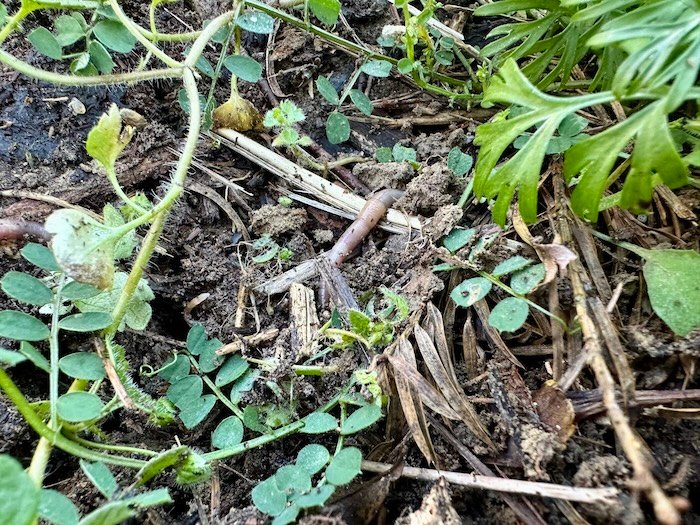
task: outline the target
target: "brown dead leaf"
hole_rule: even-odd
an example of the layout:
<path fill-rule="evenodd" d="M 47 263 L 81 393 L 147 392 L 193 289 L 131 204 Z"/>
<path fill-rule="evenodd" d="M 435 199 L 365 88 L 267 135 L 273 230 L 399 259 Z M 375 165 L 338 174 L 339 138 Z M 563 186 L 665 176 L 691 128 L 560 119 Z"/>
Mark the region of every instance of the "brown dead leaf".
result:
<path fill-rule="evenodd" d="M 442 361 L 433 341 L 428 334 L 420 325 L 416 325 L 414 331 L 417 344 L 425 363 L 437 386 L 442 393 L 452 409 L 459 414 L 460 418 L 475 435 L 492 449 L 496 448 L 473 407 L 459 386 L 453 382 Z"/>
<path fill-rule="evenodd" d="M 403 413 L 410 430 L 413 438 L 419 448 L 427 460 L 429 464 L 436 464 L 436 455 L 432 441 L 428 429 L 428 425 L 420 396 L 414 386 L 402 374 L 395 374 L 395 381 Z M 410 365 L 415 368 L 416 367 L 415 354 L 411 345 L 406 338 L 401 338 L 398 342 L 396 353 L 398 357 L 404 360 Z"/>
<path fill-rule="evenodd" d="M 557 382 L 553 380 L 547 380 L 540 389 L 533 394 L 533 401 L 536 405 L 536 410 L 539 416 L 541 422 L 556 431 L 558 437 L 564 444 L 573 435 L 575 428 L 574 422 L 575 412 L 573 404 L 567 397 L 564 391 L 559 387 Z"/>

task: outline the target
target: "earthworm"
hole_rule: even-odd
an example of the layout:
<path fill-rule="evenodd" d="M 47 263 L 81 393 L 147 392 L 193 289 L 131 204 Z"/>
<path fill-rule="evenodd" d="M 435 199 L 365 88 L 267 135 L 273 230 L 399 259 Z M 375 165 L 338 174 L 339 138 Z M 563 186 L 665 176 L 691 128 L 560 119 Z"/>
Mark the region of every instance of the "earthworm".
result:
<path fill-rule="evenodd" d="M 51 239 L 51 236 L 41 223 L 19 219 L 0 219 L 0 239 L 22 240 L 26 236 L 33 237 L 42 241 L 47 242 Z"/>
<path fill-rule="evenodd" d="M 389 208 L 403 195 L 403 191 L 392 189 L 384 189 L 374 194 L 368 199 L 355 220 L 345 232 L 341 236 L 333 247 L 326 255 L 329 260 L 337 266 L 340 266 L 350 254 L 379 222 L 384 216 Z"/>
<path fill-rule="evenodd" d="M 403 195 L 403 191 L 392 189 L 384 189 L 370 196 L 354 221 L 341 236 L 331 250 L 325 253 L 325 257 L 338 268 L 385 215 L 388 209 Z M 323 305 L 327 304 L 328 294 L 326 282 L 322 278 L 319 293 L 319 302 Z"/>

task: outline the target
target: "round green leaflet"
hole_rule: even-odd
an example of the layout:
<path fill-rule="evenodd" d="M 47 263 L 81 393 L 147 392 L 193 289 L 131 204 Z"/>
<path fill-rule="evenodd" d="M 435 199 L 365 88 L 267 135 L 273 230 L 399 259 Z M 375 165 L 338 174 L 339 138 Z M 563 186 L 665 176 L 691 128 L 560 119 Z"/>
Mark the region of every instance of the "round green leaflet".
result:
<path fill-rule="evenodd" d="M 382 414 L 380 407 L 372 404 L 360 408 L 351 414 L 344 422 L 340 430 L 341 435 L 348 435 L 356 433 L 372 425 L 381 418 Z"/>
<path fill-rule="evenodd" d="M 85 313 L 70 315 L 60 320 L 58 324 L 61 329 L 70 331 L 81 332 L 93 332 L 105 328 L 111 324 L 111 317 L 109 314 L 101 312 L 85 312 Z"/>
<path fill-rule="evenodd" d="M 254 505 L 262 512 L 274 516 L 281 514 L 285 509 L 287 502 L 286 494 L 278 489 L 274 476 L 271 476 L 254 487 L 251 494 Z"/>
<path fill-rule="evenodd" d="M 78 510 L 71 500 L 61 493 L 52 489 L 43 489 L 40 496 L 39 513 L 41 517 L 53 524 L 58 525 L 77 525 L 79 521 L 79 514 Z"/>
<path fill-rule="evenodd" d="M 360 450 L 354 447 L 344 448 L 333 457 L 330 464 L 326 470 L 326 478 L 329 483 L 338 486 L 350 483 L 361 471 L 361 467 L 362 455 Z"/>
<path fill-rule="evenodd" d="M 544 278 L 546 273 L 544 264 L 540 263 L 516 272 L 511 278 L 510 284 L 511 288 L 517 293 L 524 294 L 531 293 Z"/>
<path fill-rule="evenodd" d="M 333 144 L 339 144 L 348 140 L 350 136 L 350 125 L 346 116 L 337 111 L 333 111 L 329 116 L 326 123 L 326 134 L 329 141 Z"/>
<path fill-rule="evenodd" d="M 9 455 L 0 455 L 0 503 L 0 516 L 4 523 L 15 525 L 28 525 L 34 522 L 37 515 L 40 494 L 32 481 L 19 463 Z"/>
<path fill-rule="evenodd" d="M 0 283 L 2 289 L 7 295 L 24 303 L 39 306 L 51 303 L 53 299 L 53 295 L 50 289 L 40 280 L 26 273 L 14 271 L 10 271 L 4 275 Z"/>
<path fill-rule="evenodd" d="M 529 313 L 529 307 L 526 301 L 522 299 L 514 297 L 509 297 L 497 304 L 493 309 L 488 319 L 488 324 L 502 332 L 511 332 L 517 330 L 523 325 L 527 318 Z"/>
<path fill-rule="evenodd" d="M 101 379 L 106 376 L 105 369 L 101 358 L 96 354 L 92 352 L 77 352 L 63 357 L 59 361 L 59 367 L 61 371 L 70 377 L 80 379 L 84 379 L 92 381 Z"/>
<path fill-rule="evenodd" d="M 315 412 L 310 414 L 303 419 L 305 426 L 302 428 L 301 432 L 308 434 L 319 434 L 331 431 L 337 429 L 338 425 L 337 419 L 330 414 L 319 412 Z"/>
<path fill-rule="evenodd" d="M 480 277 L 465 280 L 453 289 L 450 295 L 454 302 L 463 307 L 468 307 L 482 299 L 488 294 L 492 286 L 490 282 L 487 279 Z"/>
<path fill-rule="evenodd" d="M 274 28 L 274 19 L 265 13 L 257 11 L 251 10 L 245 12 L 238 17 L 236 21 L 238 26 L 247 31 L 262 34 L 270 34 Z"/>
<path fill-rule="evenodd" d="M 58 398 L 57 406 L 58 414 L 64 421 L 73 423 L 92 420 L 99 417 L 104 406 L 101 400 L 94 394 L 86 392 L 70 392 Z"/>
<path fill-rule="evenodd" d="M 297 456 L 296 464 L 305 470 L 309 475 L 313 475 L 319 472 L 328 462 L 330 458 L 330 453 L 324 446 L 317 444 L 309 444 L 300 450 Z"/>
<path fill-rule="evenodd" d="M 244 431 L 243 425 L 240 419 L 235 416 L 229 416 L 219 423 L 212 435 L 212 448 L 221 449 L 231 448 L 241 443 Z"/>
<path fill-rule="evenodd" d="M 10 310 L 0 311 L 0 337 L 23 341 L 39 341 L 47 339 L 50 334 L 48 327 L 38 319 L 28 314 L 21 312 Z"/>

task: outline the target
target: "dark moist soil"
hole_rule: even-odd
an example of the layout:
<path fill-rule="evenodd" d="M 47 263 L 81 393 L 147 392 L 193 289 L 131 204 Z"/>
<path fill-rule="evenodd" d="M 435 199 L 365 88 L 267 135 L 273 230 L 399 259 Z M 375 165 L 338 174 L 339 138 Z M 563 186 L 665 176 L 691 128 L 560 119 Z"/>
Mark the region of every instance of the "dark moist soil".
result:
<path fill-rule="evenodd" d="M 280 184 L 275 178 L 212 142 L 201 140 L 197 160 L 241 185 L 246 191 L 233 206 L 255 238 L 265 233 L 294 253 L 291 261 L 252 265 L 253 252 L 218 206 L 196 191 L 188 190 L 168 220 L 160 245 L 167 254 L 156 254 L 145 273 L 156 296 L 148 331 L 118 334 L 139 385 L 152 396 L 162 396 L 169 385 L 156 377 L 137 376 L 141 367 L 159 368 L 171 358 L 195 322 L 203 324 L 208 334 L 225 342 L 256 332 L 256 321 L 248 301 L 243 329 L 235 327 L 238 287 L 254 285 L 330 247 L 349 222 L 304 206 L 282 207 L 277 202 Z M 389 187 L 407 190 L 397 208 L 426 218 L 423 238 L 373 233 L 342 271 L 356 297 L 369 297 L 383 285 L 406 296 L 413 311 L 430 301 L 446 309 L 445 279 L 432 272 L 436 241 L 458 224 L 481 226 L 493 233 L 486 208 L 473 208 L 465 215 L 454 204 L 466 184 L 447 169 L 446 156 L 454 145 L 473 155 L 474 122 L 455 122 L 451 127 L 392 127 L 354 122 L 350 143 L 337 147 L 326 143 L 323 123 L 331 110 L 310 87 L 321 73 L 341 89 L 358 64 L 346 54 L 294 28 L 282 25 L 276 33 L 268 61 L 280 90 L 304 109 L 307 117 L 302 130 L 332 153 L 364 154 L 371 158 L 377 146 L 391 146 L 398 141 L 417 150 L 420 172 L 407 164 L 357 164 L 353 173 L 372 190 Z M 103 204 L 116 201 L 110 185 L 84 151 L 86 134 L 111 103 L 140 112 L 147 121 L 119 161 L 120 181 L 128 192 L 142 191 L 155 198 L 165 192 L 185 130 L 185 120 L 177 101 L 178 84 L 168 81 L 104 88 L 77 89 L 47 86 L 0 67 L 0 190 L 17 190 L 59 198 L 99 213 Z M 509 452 L 493 458 L 461 423 L 451 426 L 455 437 L 508 476 L 590 487 L 615 485 L 628 492 L 631 469 L 616 445 L 613 431 L 604 417 L 582 420 L 565 446 L 527 418 L 528 398 L 550 377 L 543 357 L 523 357 L 524 398 L 509 400 L 519 419 L 505 422 L 491 401 L 477 406 L 481 417 L 502 453 L 518 439 L 523 458 L 519 466 Z M 303 523 L 515 523 L 517 518 L 497 494 L 403 479 L 392 482 L 364 477 L 328 508 L 303 518 Z M 146 512 L 137 522 L 162 524 L 265 523 L 265 517 L 251 507 L 250 493 L 255 484 L 294 460 L 299 449 L 311 441 L 334 447 L 330 437 L 293 436 L 223 463 L 216 469 L 220 490 L 212 502 L 210 483 L 192 489 L 178 486 L 171 475 L 162 475 L 154 484 L 170 488 L 175 504 Z M 695 509 L 699 504 L 698 423 L 641 417 L 641 411 L 632 408 L 637 430 L 649 445 L 653 472 L 669 494 L 688 498 Z M 620 327 L 640 389 L 679 389 L 698 352 L 698 336 L 674 344 L 662 326 L 647 325 L 645 329 Z M 138 413 L 122 411 L 108 419 L 103 428 L 113 441 L 162 451 L 179 442 L 209 451 L 211 431 L 228 414 L 219 406 L 192 432 L 177 424 L 156 428 Z M 291 363 L 288 296 L 257 298 L 258 329 L 279 328 L 278 337 L 246 352 L 246 358 L 281 357 L 280 364 L 266 379 L 287 382 Z M 449 109 L 447 103 L 414 92 L 412 87 L 396 79 L 378 81 L 360 77 L 378 106 L 375 115 L 408 119 Z M 329 354 L 324 364 L 337 365 L 341 372 L 316 379 L 296 379 L 297 415 L 306 415 L 332 397 L 354 369 L 369 365 L 365 353 L 348 351 Z M 77 466 L 76 459 L 56 450 L 48 466 L 46 485 L 64 492 L 86 513 L 103 502 Z M 361 41 L 373 44 L 385 24 L 394 23 L 393 10 L 386 0 L 344 0 L 344 15 Z M 37 439 L 8 400 L 0 395 L 0 449 L 28 465 Z M 575 507 L 590 523 L 651 523 L 650 507 L 626 491 L 623 507 L 612 508 Z M 161 31 L 183 31 L 175 16 L 195 28 L 221 11 L 217 2 L 177 3 L 158 11 Z M 42 221 L 55 207 L 39 199 L 2 197 L 1 216 Z M 27 363 L 12 368 L 12 377 L 31 401 L 46 398 L 48 381 Z M 389 461 L 384 425 L 377 426 L 347 441 L 362 448 L 368 458 Z M 483 368 L 491 378 L 465 387 L 467 395 L 490 400 L 498 396 L 496 379 L 513 368 L 493 360 Z M 438 433 L 432 437 L 443 469 L 466 472 L 472 469 Z M 22 243 L 3 242 L 0 271 L 35 271 L 17 254 Z M 34 51 L 22 37 L 7 42 L 6 50 L 39 67 L 57 67 Z M 502 235 L 475 263 L 488 269 L 515 252 Z M 483 45 L 485 33 L 498 21 L 467 20 L 463 28 L 470 44 Z M 549 500 L 532 499 L 533 506 L 549 523 L 567 523 L 561 508 Z M 259 86 L 242 83 L 241 91 L 262 113 L 271 106 Z M 625 288 L 618 304 L 624 319 L 632 316 L 638 291 L 633 283 Z M 243 43 L 253 58 L 263 61 L 267 38 L 248 35 Z M 261 380 L 243 401 L 258 404 L 275 399 Z M 224 187 L 193 167 L 191 180 L 225 195 Z M 409 438 L 405 450 L 406 465 L 428 466 Z M 67 335 L 62 342 L 66 352 L 90 348 L 88 339 Z M 125 2 L 128 13 L 146 21 L 147 4 Z M 226 97 L 228 74 L 224 68 L 216 93 L 219 101 Z M 514 345 L 543 343 L 525 333 L 507 341 Z M 119 56 L 118 67 L 125 70 L 136 65 L 136 55 Z M 461 357 L 461 328 L 447 334 Z M 131 483 L 132 472 L 114 469 L 122 486 Z M 468 384 L 463 361 L 459 356 L 455 363 L 462 384 Z M 72 99 L 80 100 L 86 111 L 77 115 L 69 108 Z M 477 335 L 489 359 L 494 356 L 480 329 Z M 579 388 L 595 388 L 590 376 L 583 374 Z M 697 193 L 689 193 L 683 200 L 697 210 Z M 22 308 L 2 295 L 1 309 Z M 691 509 L 687 523 L 700 523 L 700 515 Z M 465 314 L 460 311 L 453 327 L 462 327 Z M 181 44 L 167 47 L 174 55 L 184 50 Z M 214 64 L 218 55 L 208 49 L 206 56 Z M 344 37 L 352 37 L 345 26 L 336 28 Z M 47 20 L 31 19 L 25 29 Z M 543 229 L 534 233 L 551 238 L 551 232 Z M 698 387 L 692 379 L 684 387 Z"/>

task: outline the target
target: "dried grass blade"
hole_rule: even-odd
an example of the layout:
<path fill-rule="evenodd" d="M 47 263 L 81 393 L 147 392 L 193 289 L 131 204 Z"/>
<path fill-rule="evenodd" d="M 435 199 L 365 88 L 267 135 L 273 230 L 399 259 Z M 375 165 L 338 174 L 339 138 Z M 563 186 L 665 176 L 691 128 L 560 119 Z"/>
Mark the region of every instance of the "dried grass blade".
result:
<path fill-rule="evenodd" d="M 436 383 L 452 408 L 459 414 L 460 418 L 475 435 L 491 448 L 496 448 L 473 407 L 459 387 L 453 383 L 440 359 L 438 352 L 428 334 L 420 325 L 416 325 L 414 333 L 418 347 L 425 362 Z"/>
<path fill-rule="evenodd" d="M 414 440 L 425 457 L 430 464 L 437 464 L 437 457 L 428 429 L 428 425 L 422 403 L 419 395 L 417 391 L 405 377 L 399 374 L 395 374 L 394 378 L 403 413 Z M 398 343 L 396 355 L 410 363 L 412 358 L 415 362 L 415 357 L 413 349 L 411 345 L 406 338 L 401 338 Z"/>
<path fill-rule="evenodd" d="M 396 376 L 402 375 L 416 390 L 420 396 L 422 402 L 429 408 L 439 414 L 449 419 L 456 420 L 461 419 L 459 415 L 452 409 L 447 401 L 440 392 L 427 381 L 418 371 L 416 367 L 406 362 L 405 360 L 394 355 L 390 355 L 388 358 L 394 370 Z"/>
<path fill-rule="evenodd" d="M 441 360 L 453 382 L 455 386 L 459 384 L 453 364 L 453 361 L 449 346 L 447 342 L 442 314 L 432 302 L 428 302 L 426 308 L 426 316 L 423 323 L 423 327 L 432 338 L 438 351 Z"/>

